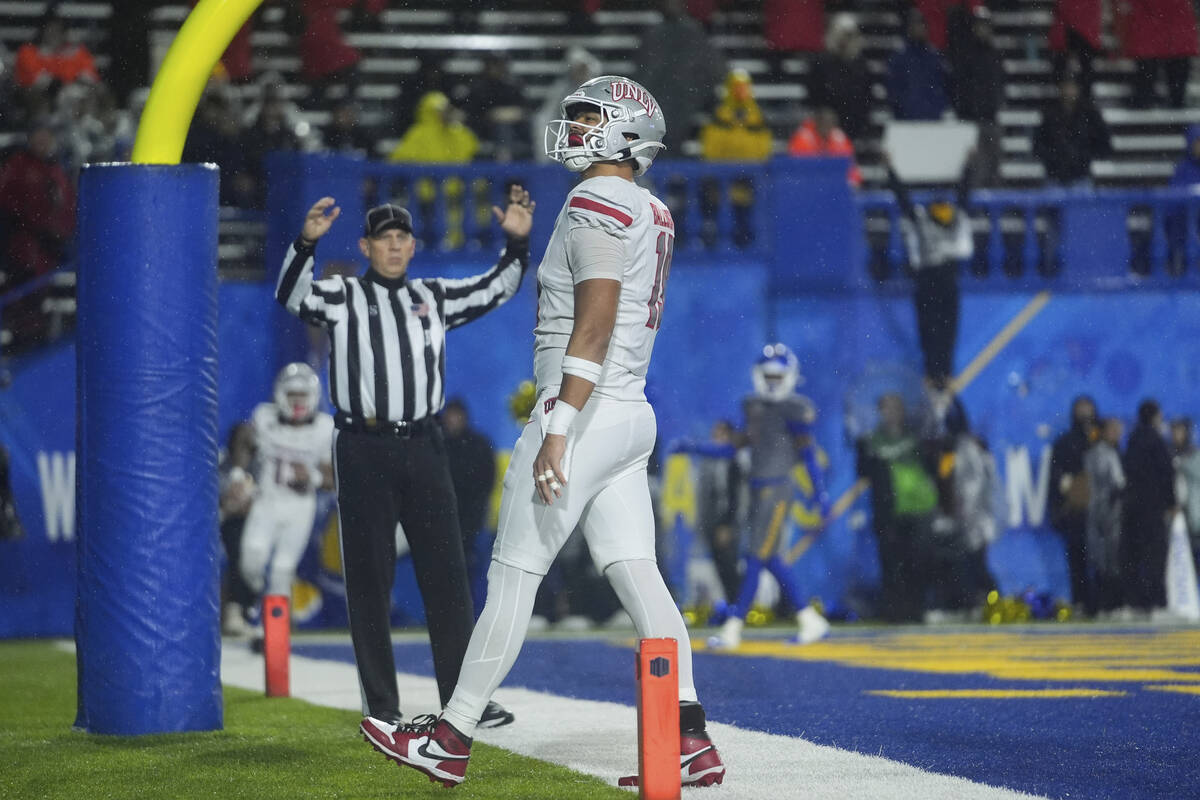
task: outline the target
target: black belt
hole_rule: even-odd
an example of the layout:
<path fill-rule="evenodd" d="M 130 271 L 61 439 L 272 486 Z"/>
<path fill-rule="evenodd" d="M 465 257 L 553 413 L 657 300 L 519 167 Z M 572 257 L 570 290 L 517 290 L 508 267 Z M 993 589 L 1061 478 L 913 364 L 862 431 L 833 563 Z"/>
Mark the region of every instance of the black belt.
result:
<path fill-rule="evenodd" d="M 433 418 L 428 416 L 414 421 L 395 421 L 358 417 L 344 413 L 339 413 L 334 416 L 335 426 L 338 430 L 384 436 L 390 436 L 400 438 L 409 438 L 427 433 L 434 429 L 437 424 Z"/>

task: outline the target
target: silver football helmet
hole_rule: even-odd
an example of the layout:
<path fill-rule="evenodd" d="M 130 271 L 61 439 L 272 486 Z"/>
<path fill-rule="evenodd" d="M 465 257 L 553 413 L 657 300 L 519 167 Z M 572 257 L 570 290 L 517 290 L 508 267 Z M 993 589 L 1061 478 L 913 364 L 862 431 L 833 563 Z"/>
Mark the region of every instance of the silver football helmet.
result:
<path fill-rule="evenodd" d="M 780 342 L 766 345 L 752 368 L 752 379 L 757 395 L 772 400 L 780 400 L 790 396 L 803 381 L 800 371 L 798 359 L 788 347 Z"/>
<path fill-rule="evenodd" d="M 274 402 L 282 418 L 294 423 L 306 422 L 314 417 L 319 407 L 321 384 L 316 372 L 307 363 L 295 362 L 287 365 L 278 373 L 274 385 Z"/>
<path fill-rule="evenodd" d="M 594 162 L 631 160 L 635 162 L 635 177 L 644 174 L 658 153 L 665 148 L 663 140 L 666 130 L 665 119 L 660 107 L 651 94 L 637 82 L 625 77 L 608 75 L 590 79 L 565 98 L 560 105 L 562 118 L 549 122 L 545 132 L 545 151 L 551 159 L 558 161 L 574 172 L 581 172 Z M 580 105 L 593 106 L 599 111 L 603 121 L 596 125 L 586 125 L 571 121 L 575 108 Z"/>

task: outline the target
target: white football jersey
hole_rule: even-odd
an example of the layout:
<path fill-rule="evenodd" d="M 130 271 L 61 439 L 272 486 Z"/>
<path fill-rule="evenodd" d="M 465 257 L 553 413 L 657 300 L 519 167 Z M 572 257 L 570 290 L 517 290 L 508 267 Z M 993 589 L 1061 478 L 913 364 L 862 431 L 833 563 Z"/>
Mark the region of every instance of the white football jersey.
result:
<path fill-rule="evenodd" d="M 298 425 L 285 423 L 280 417 L 277 406 L 272 403 L 260 403 L 252 414 L 252 423 L 257 445 L 256 472 L 260 496 L 313 495 L 322 482 L 319 465 L 331 462 L 333 419 L 328 413 L 318 412 L 310 422 Z M 295 487 L 304 477 L 302 472 L 307 472 L 307 486 L 299 493 Z"/>
<path fill-rule="evenodd" d="M 603 371 L 595 389 L 596 396 L 621 400 L 644 400 L 645 378 L 657 332 L 661 324 L 666 284 L 670 268 L 674 242 L 674 224 L 667 206 L 650 192 L 621 177 L 607 176 L 585 179 L 571 191 L 559 215 L 537 275 L 538 303 L 534 367 L 539 396 L 561 385 L 561 364 L 574 323 L 574 285 L 576 280 L 567 245 L 568 233 L 581 226 L 598 229 L 621 241 L 624 254 L 622 282 L 616 321 Z"/>

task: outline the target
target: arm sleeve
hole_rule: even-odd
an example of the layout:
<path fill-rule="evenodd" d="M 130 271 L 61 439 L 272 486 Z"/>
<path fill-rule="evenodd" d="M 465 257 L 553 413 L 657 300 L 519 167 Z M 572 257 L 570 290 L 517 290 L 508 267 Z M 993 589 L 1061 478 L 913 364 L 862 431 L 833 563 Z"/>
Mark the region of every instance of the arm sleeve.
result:
<path fill-rule="evenodd" d="M 509 239 L 496 265 L 484 273 L 463 279 L 437 279 L 426 282 L 433 287 L 441 305 L 444 322 L 447 330 L 471 321 L 502 304 L 515 295 L 520 285 L 529 260 L 529 249 L 528 240 Z"/>
<path fill-rule="evenodd" d="M 310 324 L 329 328 L 345 317 L 346 311 L 346 296 L 342 278 L 337 276 L 322 280 L 314 280 L 314 258 L 315 246 L 306 244 L 298 238 L 288 249 L 277 283 L 276 300 L 289 311 Z"/>
<path fill-rule="evenodd" d="M 569 228 L 566 239 L 567 259 L 575 284 L 591 279 L 608 279 L 622 281 L 626 258 L 625 244 L 623 240 L 604 229 L 587 225 Z"/>

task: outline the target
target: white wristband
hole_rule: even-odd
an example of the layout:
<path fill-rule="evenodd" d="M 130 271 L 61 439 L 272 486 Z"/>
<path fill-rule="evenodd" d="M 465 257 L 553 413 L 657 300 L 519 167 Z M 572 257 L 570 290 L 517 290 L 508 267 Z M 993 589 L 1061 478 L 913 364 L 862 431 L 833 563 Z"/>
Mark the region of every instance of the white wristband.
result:
<path fill-rule="evenodd" d="M 562 362 L 562 374 L 570 374 L 598 385 L 602 370 L 602 364 L 572 356 L 565 355 Z"/>
<path fill-rule="evenodd" d="M 559 398 L 556 403 L 548 418 L 545 431 L 546 435 L 566 435 L 579 410 L 564 402 Z"/>

